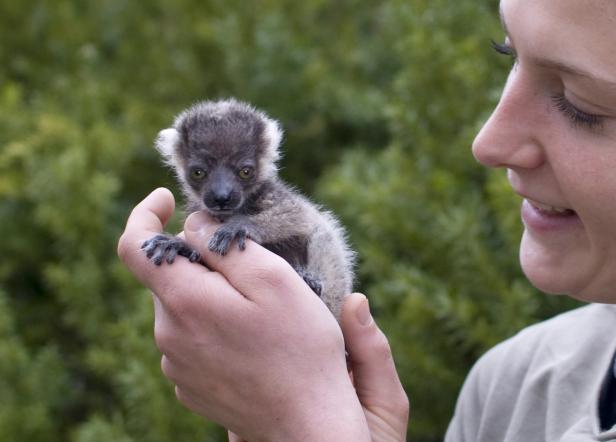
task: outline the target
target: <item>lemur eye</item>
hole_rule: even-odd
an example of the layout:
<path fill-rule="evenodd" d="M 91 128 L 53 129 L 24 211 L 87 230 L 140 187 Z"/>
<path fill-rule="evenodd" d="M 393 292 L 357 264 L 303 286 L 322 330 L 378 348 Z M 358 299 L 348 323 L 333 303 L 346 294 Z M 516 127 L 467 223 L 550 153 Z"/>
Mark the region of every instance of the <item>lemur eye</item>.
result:
<path fill-rule="evenodd" d="M 201 180 L 205 178 L 206 174 L 205 170 L 201 168 L 194 168 L 190 171 L 190 175 L 193 179 L 197 180 Z"/>
<path fill-rule="evenodd" d="M 245 167 L 241 169 L 240 168 L 239 174 L 240 178 L 245 179 L 247 179 L 251 177 L 253 173 L 253 168 L 251 167 Z"/>

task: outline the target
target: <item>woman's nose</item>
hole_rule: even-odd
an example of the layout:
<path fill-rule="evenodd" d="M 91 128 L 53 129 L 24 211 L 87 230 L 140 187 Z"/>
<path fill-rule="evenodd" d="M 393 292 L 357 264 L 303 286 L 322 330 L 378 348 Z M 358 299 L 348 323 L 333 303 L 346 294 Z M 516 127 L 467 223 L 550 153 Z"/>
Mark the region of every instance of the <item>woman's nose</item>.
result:
<path fill-rule="evenodd" d="M 548 128 L 545 119 L 545 106 L 542 102 L 541 96 L 534 91 L 532 79 L 514 67 L 510 74 L 498 104 L 495 109 L 474 140 L 472 147 L 473 154 L 477 161 L 488 167 L 498 167 L 530 169 L 541 166 L 545 160 L 545 155 L 542 143 L 542 132 Z"/>

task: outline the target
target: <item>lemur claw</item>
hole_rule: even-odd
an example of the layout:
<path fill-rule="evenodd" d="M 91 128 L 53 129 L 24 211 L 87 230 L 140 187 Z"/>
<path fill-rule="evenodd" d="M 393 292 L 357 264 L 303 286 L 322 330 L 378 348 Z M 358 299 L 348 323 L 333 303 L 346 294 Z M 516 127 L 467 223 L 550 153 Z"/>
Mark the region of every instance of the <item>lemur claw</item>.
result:
<path fill-rule="evenodd" d="M 317 296 L 321 297 L 322 293 L 322 285 L 320 281 L 315 279 L 311 279 L 304 277 L 304 280 L 310 288 L 314 291 Z"/>
<path fill-rule="evenodd" d="M 246 244 L 246 239 L 249 237 L 246 229 L 242 227 L 237 227 L 230 225 L 223 225 L 215 232 L 208 245 L 209 250 L 224 256 L 229 250 L 233 241 L 236 240 L 238 247 L 241 251 L 245 250 Z"/>
<path fill-rule="evenodd" d="M 200 253 L 179 238 L 160 234 L 162 235 L 157 235 L 145 241 L 141 247 L 146 254 L 147 258 L 151 260 L 156 265 L 161 265 L 165 261 L 169 264 L 173 263 L 178 255 L 188 258 L 190 262 L 195 262 L 200 260 Z"/>
<path fill-rule="evenodd" d="M 296 268 L 296 272 L 299 274 L 309 287 L 317 296 L 321 297 L 323 289 L 323 286 L 321 280 L 312 274 L 308 272 L 301 268 Z"/>

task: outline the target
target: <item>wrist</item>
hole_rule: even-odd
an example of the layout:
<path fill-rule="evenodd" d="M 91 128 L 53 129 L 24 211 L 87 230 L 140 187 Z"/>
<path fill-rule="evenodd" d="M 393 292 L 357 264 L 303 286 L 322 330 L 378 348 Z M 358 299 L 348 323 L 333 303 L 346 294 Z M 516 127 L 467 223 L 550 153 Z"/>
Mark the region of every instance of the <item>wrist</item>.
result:
<path fill-rule="evenodd" d="M 371 440 L 369 429 L 361 404 L 345 371 L 345 377 L 335 386 L 328 384 L 322 390 L 307 385 L 307 391 L 303 392 L 304 399 L 294 401 L 293 407 L 289 407 L 286 422 L 278 427 L 271 441 L 287 441 L 291 440 L 306 441 L 341 441 L 358 442 Z"/>

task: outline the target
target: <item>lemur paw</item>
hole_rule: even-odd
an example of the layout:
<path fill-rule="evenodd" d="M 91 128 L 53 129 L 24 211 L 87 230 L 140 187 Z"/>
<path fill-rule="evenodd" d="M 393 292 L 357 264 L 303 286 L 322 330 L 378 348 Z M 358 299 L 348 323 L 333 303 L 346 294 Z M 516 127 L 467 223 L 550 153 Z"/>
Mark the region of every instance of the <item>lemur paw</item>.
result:
<path fill-rule="evenodd" d="M 152 262 L 157 265 L 161 265 L 164 260 L 169 264 L 172 264 L 178 255 L 188 258 L 190 262 L 196 262 L 200 260 L 200 254 L 181 239 L 173 236 L 161 235 L 157 235 L 143 242 L 141 247 Z"/>
<path fill-rule="evenodd" d="M 319 278 L 308 272 L 302 269 L 296 269 L 297 272 L 303 279 L 313 292 L 317 293 L 317 296 L 321 297 L 323 288 L 322 284 Z"/>
<path fill-rule="evenodd" d="M 316 279 L 312 279 L 304 276 L 304 280 L 310 288 L 314 291 L 317 296 L 321 297 L 323 288 L 321 283 L 320 281 Z"/>
<path fill-rule="evenodd" d="M 233 241 L 236 240 L 239 249 L 243 251 L 246 246 L 246 239 L 250 237 L 248 230 L 244 227 L 235 225 L 231 223 L 224 224 L 215 232 L 208 245 L 209 250 L 222 255 L 226 255 L 230 248 Z"/>

